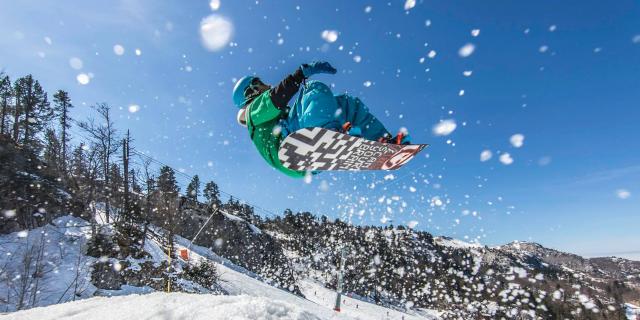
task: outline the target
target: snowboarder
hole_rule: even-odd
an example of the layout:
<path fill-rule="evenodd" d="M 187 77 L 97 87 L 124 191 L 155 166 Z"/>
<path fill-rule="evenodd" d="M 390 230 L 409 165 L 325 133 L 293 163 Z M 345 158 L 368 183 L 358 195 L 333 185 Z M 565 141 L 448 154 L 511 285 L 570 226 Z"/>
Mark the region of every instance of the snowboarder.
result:
<path fill-rule="evenodd" d="M 261 155 L 271 166 L 291 177 L 304 177 L 307 172 L 290 170 L 282 165 L 278 158 L 278 150 L 283 139 L 290 133 L 302 128 L 321 127 L 370 140 L 403 144 L 410 143 L 408 135 L 400 131 L 394 139 L 381 122 L 370 113 L 368 109 L 360 99 L 346 94 L 334 95 L 328 85 L 316 80 L 306 81 L 312 75 L 321 73 L 334 74 L 338 71 L 327 62 L 314 62 L 307 64 L 303 64 L 293 73 L 288 76 L 276 86 L 272 87 L 262 82 L 260 78 L 253 76 L 245 76 L 237 81 L 233 90 L 233 103 L 240 109 L 237 115 L 237 120 L 240 125 L 247 127 L 253 142 Z M 289 101 L 303 86 L 292 108 L 288 106 Z"/>

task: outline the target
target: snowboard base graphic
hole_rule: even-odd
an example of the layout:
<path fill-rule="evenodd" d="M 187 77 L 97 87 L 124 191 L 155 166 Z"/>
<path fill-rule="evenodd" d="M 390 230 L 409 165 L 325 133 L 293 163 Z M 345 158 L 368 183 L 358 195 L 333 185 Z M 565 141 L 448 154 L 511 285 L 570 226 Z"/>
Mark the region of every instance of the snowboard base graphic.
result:
<path fill-rule="evenodd" d="M 302 171 L 385 170 L 395 170 L 401 167 L 409 161 L 423 149 L 429 145 L 421 144 L 400 145 L 367 140 L 362 138 L 348 135 L 322 128 L 303 128 L 287 136 L 281 144 L 278 155 L 282 165 L 292 170 Z"/>

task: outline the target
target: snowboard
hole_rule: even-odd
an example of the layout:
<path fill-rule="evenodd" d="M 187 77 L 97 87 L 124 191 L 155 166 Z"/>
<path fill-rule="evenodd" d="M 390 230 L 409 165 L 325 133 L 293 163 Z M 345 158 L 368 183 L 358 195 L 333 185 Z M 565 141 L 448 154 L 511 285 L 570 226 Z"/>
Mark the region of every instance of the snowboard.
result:
<path fill-rule="evenodd" d="M 423 149 L 429 145 L 425 144 L 418 144 L 400 145 L 367 140 L 363 138 L 348 135 L 322 128 L 303 128 L 287 136 L 281 144 L 278 154 L 280 161 L 284 167 L 298 171 L 337 171 L 348 170 L 352 171 L 365 170 L 395 170 L 401 167 L 413 158 Z"/>

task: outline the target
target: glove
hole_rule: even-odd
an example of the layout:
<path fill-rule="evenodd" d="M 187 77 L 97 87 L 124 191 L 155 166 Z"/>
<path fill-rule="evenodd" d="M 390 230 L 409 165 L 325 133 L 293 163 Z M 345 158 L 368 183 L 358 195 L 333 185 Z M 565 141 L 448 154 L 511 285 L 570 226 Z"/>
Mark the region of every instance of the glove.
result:
<path fill-rule="evenodd" d="M 348 135 L 356 137 L 361 137 L 362 135 L 362 131 L 360 127 L 352 127 L 347 131 Z"/>
<path fill-rule="evenodd" d="M 307 78 L 315 74 L 321 73 L 334 74 L 338 71 L 327 62 L 321 61 L 316 61 L 309 64 L 301 64 L 301 69 L 305 78 Z"/>

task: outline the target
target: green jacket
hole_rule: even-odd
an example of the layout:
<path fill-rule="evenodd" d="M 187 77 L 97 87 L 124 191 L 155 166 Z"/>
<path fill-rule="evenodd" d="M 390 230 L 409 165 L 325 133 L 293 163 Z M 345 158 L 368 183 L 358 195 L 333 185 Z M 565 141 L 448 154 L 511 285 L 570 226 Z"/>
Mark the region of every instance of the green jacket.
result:
<path fill-rule="evenodd" d="M 279 130 L 274 130 L 278 125 L 279 120 L 287 117 L 287 112 L 276 107 L 273 102 L 270 95 L 270 90 L 267 90 L 259 96 L 254 99 L 248 106 L 245 114 L 247 127 L 253 142 L 261 156 L 273 167 L 285 174 L 291 177 L 298 178 L 304 177 L 307 172 L 291 170 L 283 166 L 280 162 L 278 156 L 279 147 L 283 139 Z"/>

